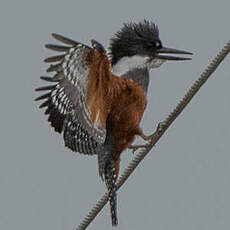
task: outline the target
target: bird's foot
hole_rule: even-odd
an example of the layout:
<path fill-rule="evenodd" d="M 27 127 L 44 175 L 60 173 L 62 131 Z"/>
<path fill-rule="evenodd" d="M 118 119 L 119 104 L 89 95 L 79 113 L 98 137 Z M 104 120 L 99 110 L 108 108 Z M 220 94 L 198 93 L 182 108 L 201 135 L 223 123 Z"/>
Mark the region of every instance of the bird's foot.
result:
<path fill-rule="evenodd" d="M 167 125 L 168 124 L 164 121 L 160 122 L 159 122 L 156 129 L 156 132 L 158 134 L 162 133 Z M 155 133 L 151 134 L 152 135 L 147 136 L 142 133 L 140 136 L 141 138 L 142 136 L 142 139 L 146 141 L 151 142 L 151 141 L 153 138 L 155 134 Z"/>
<path fill-rule="evenodd" d="M 149 136 L 143 134 L 143 133 L 139 136 L 144 140 L 150 142 L 152 139 L 154 135 L 154 134 L 149 135 Z"/>
<path fill-rule="evenodd" d="M 148 144 L 144 144 L 146 145 L 131 145 L 129 148 L 131 151 L 132 149 L 133 155 L 138 149 L 143 148 L 149 147 L 148 146 Z"/>
<path fill-rule="evenodd" d="M 157 127 L 156 131 L 158 134 L 162 133 L 167 125 L 165 121 L 161 122 L 159 122 Z"/>
<path fill-rule="evenodd" d="M 151 143 L 153 140 L 156 134 L 160 135 L 161 133 L 162 135 L 162 131 L 163 133 L 165 129 L 167 125 L 168 124 L 164 121 L 160 122 L 159 122 L 155 132 L 152 134 L 148 136 L 142 133 L 139 135 L 141 138 L 149 143 Z M 140 147 L 138 146 L 135 147 L 134 145 L 131 149 L 135 149 L 133 150 L 136 151 L 136 149 L 143 147 L 145 147 L 149 144 L 145 145 L 140 145 Z"/>

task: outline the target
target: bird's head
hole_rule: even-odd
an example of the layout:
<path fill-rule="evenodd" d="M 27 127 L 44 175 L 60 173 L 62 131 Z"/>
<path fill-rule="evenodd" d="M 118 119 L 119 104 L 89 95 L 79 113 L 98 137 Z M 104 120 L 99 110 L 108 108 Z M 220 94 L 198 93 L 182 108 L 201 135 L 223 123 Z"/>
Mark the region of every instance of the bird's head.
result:
<path fill-rule="evenodd" d="M 169 48 L 164 47 L 159 37 L 159 32 L 158 28 L 154 23 L 144 20 L 143 22 L 135 23 L 130 23 L 124 24 L 122 28 L 117 32 L 113 38 L 111 38 L 109 50 L 110 50 L 111 61 L 113 66 L 117 65 L 120 61 L 131 68 L 147 68 L 149 69 L 158 67 L 164 62 L 168 60 L 173 60 L 177 61 L 184 60 L 190 60 L 191 58 L 176 56 L 174 55 L 178 55 L 184 54 L 191 55 L 192 53 L 186 51 Z"/>

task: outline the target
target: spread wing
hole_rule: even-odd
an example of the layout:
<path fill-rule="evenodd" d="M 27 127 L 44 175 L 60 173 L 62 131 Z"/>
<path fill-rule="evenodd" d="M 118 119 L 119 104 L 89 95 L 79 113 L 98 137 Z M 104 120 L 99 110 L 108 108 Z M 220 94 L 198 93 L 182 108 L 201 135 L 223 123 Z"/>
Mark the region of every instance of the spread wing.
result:
<path fill-rule="evenodd" d="M 46 93 L 35 99 L 36 100 L 45 100 L 40 106 L 40 108 L 46 107 L 45 114 L 48 114 L 48 120 L 55 131 L 63 134 L 65 145 L 74 151 L 86 154 L 97 154 L 97 146 L 104 143 L 106 134 L 105 125 L 98 122 L 93 122 L 90 117 L 90 112 L 86 104 L 87 98 L 87 89 L 89 81 L 89 75 L 90 63 L 89 56 L 91 52 L 94 52 L 94 49 L 82 44 L 57 34 L 52 34 L 53 37 L 69 46 L 50 45 L 46 45 L 46 48 L 56 51 L 63 52 L 65 53 L 63 54 L 45 59 L 45 62 L 51 63 L 56 62 L 56 64 L 51 64 L 47 71 L 48 72 L 55 72 L 54 77 L 41 77 L 41 79 L 47 81 L 56 83 L 50 86 L 41 87 L 36 89 L 38 91 L 47 91 Z"/>

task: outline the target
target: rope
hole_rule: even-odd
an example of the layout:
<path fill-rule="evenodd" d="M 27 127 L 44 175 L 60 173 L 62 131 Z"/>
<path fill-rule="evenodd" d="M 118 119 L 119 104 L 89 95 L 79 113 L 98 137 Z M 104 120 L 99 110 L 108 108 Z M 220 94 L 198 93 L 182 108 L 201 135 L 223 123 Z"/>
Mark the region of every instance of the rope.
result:
<path fill-rule="evenodd" d="M 180 114 L 191 100 L 201 87 L 208 79 L 227 55 L 230 51 L 230 39 L 225 46 L 217 55 L 211 62 L 201 75 L 198 80 L 197 79 L 187 92 L 180 102 L 178 103 L 174 109 L 169 115 L 163 122 L 159 123 L 158 127 L 152 136 L 152 138 L 148 145 L 139 152 L 129 164 L 122 174 L 117 182 L 117 190 L 122 186 L 138 165 L 150 151 L 157 142 L 168 128 L 173 122 Z M 109 194 L 105 193 L 88 214 L 85 218 L 79 225 L 75 230 L 83 230 L 87 228 L 87 227 L 94 219 L 101 210 L 104 207 L 108 200 L 108 195 Z"/>

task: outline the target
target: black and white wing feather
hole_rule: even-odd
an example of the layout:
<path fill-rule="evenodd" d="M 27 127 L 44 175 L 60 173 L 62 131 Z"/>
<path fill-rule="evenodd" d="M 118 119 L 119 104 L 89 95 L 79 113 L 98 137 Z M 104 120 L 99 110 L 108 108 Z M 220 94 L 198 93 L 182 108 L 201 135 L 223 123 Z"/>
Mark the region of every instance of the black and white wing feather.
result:
<path fill-rule="evenodd" d="M 40 108 L 46 107 L 45 114 L 48 114 L 48 120 L 55 131 L 63 134 L 65 145 L 74 151 L 86 154 L 97 154 L 97 146 L 103 144 L 105 140 L 106 130 L 100 126 L 95 126 L 91 120 L 89 112 L 86 103 L 87 87 L 88 83 L 89 65 L 87 58 L 92 49 L 92 48 L 57 34 L 51 34 L 54 38 L 70 46 L 50 45 L 46 45 L 46 48 L 56 51 L 65 53 L 58 56 L 49 57 L 43 61 L 50 63 L 54 62 L 57 64 L 51 64 L 47 70 L 47 72 L 55 72 L 54 77 L 41 77 L 41 79 L 47 81 L 55 83 L 54 85 L 37 88 L 36 91 L 48 91 L 35 100 L 45 100 L 40 106 Z"/>

